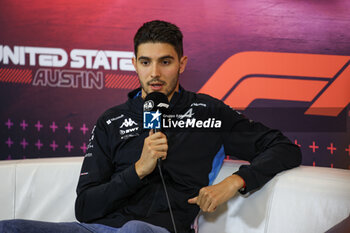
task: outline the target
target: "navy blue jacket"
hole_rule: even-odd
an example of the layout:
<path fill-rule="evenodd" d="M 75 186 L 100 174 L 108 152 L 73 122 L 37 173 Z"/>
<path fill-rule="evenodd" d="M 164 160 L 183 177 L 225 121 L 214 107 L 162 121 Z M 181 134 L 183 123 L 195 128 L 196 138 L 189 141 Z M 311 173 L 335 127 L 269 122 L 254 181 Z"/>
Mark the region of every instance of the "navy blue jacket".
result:
<path fill-rule="evenodd" d="M 249 192 L 262 186 L 279 172 L 298 166 L 301 162 L 301 155 L 299 147 L 289 141 L 280 131 L 270 129 L 262 124 L 250 120 L 220 101 L 207 95 L 194 93 L 181 89 L 180 93 L 176 92 L 170 102 L 170 110 L 167 114 L 174 121 L 184 121 L 182 127 L 172 128 L 168 125 L 163 130 L 167 137 L 168 143 L 168 152 L 167 159 L 162 162 L 163 171 L 177 227 L 179 232 L 191 232 L 190 226 L 199 211 L 198 206 L 186 203 L 188 199 L 198 195 L 199 190 L 209 184 L 209 174 L 213 169 L 212 165 L 216 154 L 223 147 L 226 155 L 231 155 L 243 160 L 248 160 L 251 164 L 242 166 L 236 173 L 246 181 L 246 187 L 243 193 Z M 135 163 L 139 158 L 142 151 L 144 140 L 149 134 L 149 130 L 143 128 L 143 99 L 139 96 L 135 98 L 138 89 L 130 93 L 128 101 L 124 104 L 109 109 L 99 118 L 93 131 L 84 160 L 77 189 L 77 196 L 75 209 L 77 219 L 82 222 L 103 224 L 114 227 L 120 227 L 129 220 L 140 220 L 172 230 L 172 224 L 160 177 L 157 169 L 140 181 L 135 169 Z"/>

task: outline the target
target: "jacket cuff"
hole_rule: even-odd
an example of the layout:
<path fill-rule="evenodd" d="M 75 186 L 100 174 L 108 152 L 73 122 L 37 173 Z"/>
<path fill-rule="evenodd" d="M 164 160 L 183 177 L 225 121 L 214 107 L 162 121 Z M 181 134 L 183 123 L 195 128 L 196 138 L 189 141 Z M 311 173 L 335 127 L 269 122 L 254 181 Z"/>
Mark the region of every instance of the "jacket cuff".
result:
<path fill-rule="evenodd" d="M 234 174 L 238 175 L 243 179 L 245 183 L 245 187 L 240 189 L 239 191 L 241 194 L 245 194 L 257 188 L 258 186 L 256 180 L 256 178 L 252 171 L 249 169 L 248 165 L 242 165 L 237 172 L 233 173 Z"/>
<path fill-rule="evenodd" d="M 124 179 L 127 186 L 131 189 L 136 189 L 143 185 L 147 183 L 147 179 L 143 179 L 141 180 L 137 174 L 135 169 L 135 165 L 133 163 L 132 165 L 128 167 L 128 168 L 124 170 Z"/>

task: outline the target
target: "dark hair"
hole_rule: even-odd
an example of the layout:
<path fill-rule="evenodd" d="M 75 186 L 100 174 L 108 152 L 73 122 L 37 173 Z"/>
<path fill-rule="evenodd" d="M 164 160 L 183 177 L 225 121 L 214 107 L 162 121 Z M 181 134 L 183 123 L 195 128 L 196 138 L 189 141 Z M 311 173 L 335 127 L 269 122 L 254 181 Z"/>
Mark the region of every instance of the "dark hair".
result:
<path fill-rule="evenodd" d="M 143 43 L 151 42 L 155 43 L 158 42 L 171 44 L 175 49 L 180 60 L 183 54 L 183 44 L 182 40 L 183 36 L 179 28 L 175 25 L 171 23 L 163 21 L 157 20 L 144 23 L 138 30 L 134 37 L 134 48 L 135 56 L 137 56 L 138 46 Z"/>

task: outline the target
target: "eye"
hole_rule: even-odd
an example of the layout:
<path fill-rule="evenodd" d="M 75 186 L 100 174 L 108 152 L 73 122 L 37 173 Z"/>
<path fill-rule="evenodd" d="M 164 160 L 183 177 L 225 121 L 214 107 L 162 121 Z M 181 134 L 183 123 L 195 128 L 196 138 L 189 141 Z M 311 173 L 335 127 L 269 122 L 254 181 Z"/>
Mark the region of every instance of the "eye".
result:
<path fill-rule="evenodd" d="M 151 63 L 149 61 L 145 60 L 141 60 L 140 63 L 145 66 L 149 65 Z"/>
<path fill-rule="evenodd" d="M 162 63 L 164 65 L 168 65 L 172 62 L 169 60 L 163 60 Z"/>

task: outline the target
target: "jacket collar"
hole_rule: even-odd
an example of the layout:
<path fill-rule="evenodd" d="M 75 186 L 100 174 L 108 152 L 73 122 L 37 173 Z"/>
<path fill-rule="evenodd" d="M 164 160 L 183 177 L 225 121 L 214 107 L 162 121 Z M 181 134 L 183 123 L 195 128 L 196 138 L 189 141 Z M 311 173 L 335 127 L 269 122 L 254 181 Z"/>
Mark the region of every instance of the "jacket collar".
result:
<path fill-rule="evenodd" d="M 135 111 L 142 114 L 143 110 L 144 99 L 142 99 L 141 94 L 139 94 L 141 91 L 141 87 L 136 89 L 135 89 L 128 93 L 128 100 L 127 102 L 134 112 Z M 170 110 L 174 108 L 174 107 L 186 92 L 180 84 L 179 91 L 180 92 L 175 92 L 170 101 L 170 107 L 169 105 Z"/>

